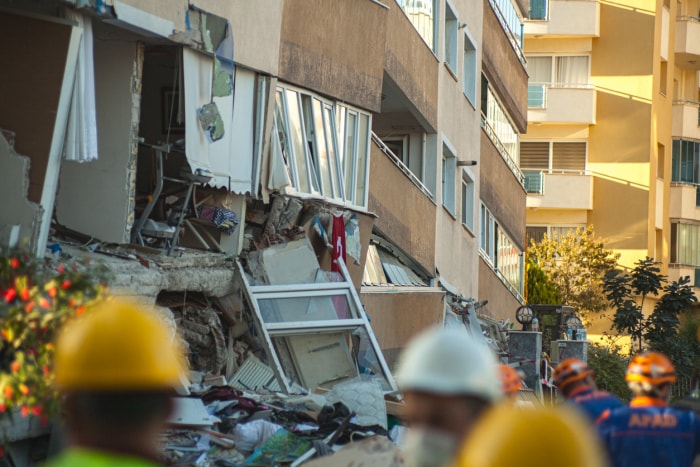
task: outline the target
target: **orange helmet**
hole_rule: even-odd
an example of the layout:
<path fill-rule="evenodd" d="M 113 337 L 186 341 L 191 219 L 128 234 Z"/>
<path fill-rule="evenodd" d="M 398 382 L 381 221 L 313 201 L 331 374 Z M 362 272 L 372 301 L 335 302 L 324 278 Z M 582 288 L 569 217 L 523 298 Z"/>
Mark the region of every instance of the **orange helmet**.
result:
<path fill-rule="evenodd" d="M 522 381 L 520 376 L 518 372 L 512 367 L 508 365 L 504 364 L 500 364 L 499 367 L 502 384 L 503 392 L 507 395 L 511 394 L 516 393 L 522 388 Z"/>
<path fill-rule="evenodd" d="M 561 362 L 554 370 L 554 384 L 561 390 L 573 382 L 583 380 L 588 377 L 593 375 L 593 371 L 587 367 L 586 363 L 576 358 L 568 358 Z"/>
<path fill-rule="evenodd" d="M 647 382 L 654 386 L 659 386 L 666 383 L 675 383 L 677 379 L 674 366 L 668 357 L 658 352 L 646 352 L 634 356 L 628 367 L 625 378 L 627 382 Z"/>

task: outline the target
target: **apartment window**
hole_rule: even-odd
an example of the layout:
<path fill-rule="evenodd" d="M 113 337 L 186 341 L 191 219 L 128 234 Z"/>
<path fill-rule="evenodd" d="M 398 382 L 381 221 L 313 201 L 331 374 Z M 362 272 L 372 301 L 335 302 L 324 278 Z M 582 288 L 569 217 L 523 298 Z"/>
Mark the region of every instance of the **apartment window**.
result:
<path fill-rule="evenodd" d="M 456 212 L 455 206 L 456 202 L 455 190 L 456 180 L 456 155 L 454 150 L 445 142 L 443 142 L 442 167 L 442 205 L 454 216 Z"/>
<path fill-rule="evenodd" d="M 273 152 L 278 153 L 286 166 L 290 183 L 295 191 L 338 200 L 355 206 L 366 207 L 367 199 L 368 157 L 371 115 L 346 105 L 330 102 L 313 94 L 281 86 L 276 91 L 274 126 Z"/>
<path fill-rule="evenodd" d="M 527 67 L 529 75 L 528 88 L 528 106 L 534 108 L 546 108 L 546 92 L 549 87 L 589 87 L 589 56 L 581 56 L 527 56 Z"/>
<path fill-rule="evenodd" d="M 477 68 L 477 60 L 476 47 L 469 34 L 465 32 L 464 37 L 463 77 L 462 80 L 464 93 L 468 100 L 475 106 L 477 105 L 476 100 Z"/>
<path fill-rule="evenodd" d="M 437 54 L 437 43 L 438 45 L 437 34 L 438 28 L 435 27 L 435 18 L 439 18 L 438 11 L 439 0 L 396 0 L 418 32 L 433 52 Z"/>
<path fill-rule="evenodd" d="M 665 147 L 662 143 L 657 143 L 657 178 L 662 179 L 664 178 L 665 164 Z"/>
<path fill-rule="evenodd" d="M 700 225 L 689 224 L 671 223 L 671 263 L 700 267 Z"/>
<path fill-rule="evenodd" d="M 548 11 L 548 0 L 530 0 L 529 19 L 532 20 L 546 20 Z"/>
<path fill-rule="evenodd" d="M 399 136 L 385 137 L 381 139 L 389 149 L 407 166 L 409 166 L 409 135 L 404 135 L 403 136 Z"/>
<path fill-rule="evenodd" d="M 482 257 L 493 267 L 497 274 L 510 284 L 518 293 L 522 293 L 523 285 L 523 256 L 507 233 L 501 227 L 485 204 L 480 203 L 480 248 Z"/>
<path fill-rule="evenodd" d="M 667 79 L 668 77 L 667 62 L 662 60 L 660 63 L 660 81 L 659 79 L 660 92 L 663 96 L 667 94 Z"/>
<path fill-rule="evenodd" d="M 447 65 L 454 74 L 457 75 L 458 39 L 458 19 L 454 9 L 450 4 L 448 0 L 445 4 L 445 17 L 444 40 L 444 60 Z"/>
<path fill-rule="evenodd" d="M 528 247 L 532 242 L 537 243 L 541 242 L 544 238 L 547 233 L 547 226 L 526 226 L 526 239 Z"/>
<path fill-rule="evenodd" d="M 526 173 L 529 170 L 568 172 L 583 172 L 586 168 L 586 162 L 587 142 L 551 141 L 524 141 L 520 143 L 520 165 Z"/>
<path fill-rule="evenodd" d="M 576 230 L 585 228 L 585 224 L 573 224 L 571 225 L 559 225 L 537 226 L 530 225 L 526 227 L 526 237 L 529 245 L 532 242 L 539 243 L 544 239 L 545 235 L 552 240 L 566 236 L 570 232 L 575 232 Z"/>
<path fill-rule="evenodd" d="M 483 107 L 481 108 L 484 113 L 485 120 L 488 125 L 489 135 L 497 146 L 501 146 L 505 151 L 508 157 L 518 166 L 519 160 L 519 136 L 507 113 L 488 84 L 486 84 L 486 88 L 482 88 L 482 95 L 485 95 L 485 101 L 482 99 L 482 106 L 485 105 L 485 111 Z"/>
<path fill-rule="evenodd" d="M 672 148 L 672 181 L 677 182 L 682 182 L 696 184 L 700 184 L 700 142 L 684 140 L 674 140 Z"/>
<path fill-rule="evenodd" d="M 466 169 L 462 169 L 461 196 L 461 222 L 470 232 L 474 232 L 474 215 L 475 193 L 475 187 L 474 178 Z"/>

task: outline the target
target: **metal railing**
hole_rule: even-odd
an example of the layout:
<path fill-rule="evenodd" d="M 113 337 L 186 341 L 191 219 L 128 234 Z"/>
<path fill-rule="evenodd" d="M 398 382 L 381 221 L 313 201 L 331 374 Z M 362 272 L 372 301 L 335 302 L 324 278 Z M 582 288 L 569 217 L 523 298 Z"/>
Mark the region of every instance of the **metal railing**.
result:
<path fill-rule="evenodd" d="M 688 21 L 693 22 L 700 23 L 700 17 L 689 15 L 680 15 L 675 18 L 679 21 Z"/>
<path fill-rule="evenodd" d="M 511 44 L 522 65 L 526 67 L 526 61 L 523 49 L 524 26 L 520 21 L 515 8 L 510 0 L 489 0 L 489 4 L 495 13 Z"/>
<path fill-rule="evenodd" d="M 377 135 L 373 132 L 371 133 L 372 139 L 382 152 L 389 157 L 389 158 L 411 181 L 420 191 L 434 203 L 435 203 L 435 198 L 431 192 L 422 182 L 404 163 L 399 157 L 395 155 Z"/>
<path fill-rule="evenodd" d="M 696 192 L 696 207 L 700 207 L 700 184 L 691 182 L 679 181 L 672 181 L 671 184 L 672 187 L 681 186 L 687 186 L 694 187 Z"/>
<path fill-rule="evenodd" d="M 525 178 L 523 173 L 520 169 L 515 161 L 513 160 L 494 130 L 488 122 L 485 115 L 482 112 L 481 121 L 481 127 L 496 147 L 499 153 L 515 176 L 516 178 L 523 188 L 525 188 Z"/>
<path fill-rule="evenodd" d="M 525 189 L 528 194 L 544 194 L 544 171 L 525 171 L 524 169 L 523 173 L 525 178 Z"/>

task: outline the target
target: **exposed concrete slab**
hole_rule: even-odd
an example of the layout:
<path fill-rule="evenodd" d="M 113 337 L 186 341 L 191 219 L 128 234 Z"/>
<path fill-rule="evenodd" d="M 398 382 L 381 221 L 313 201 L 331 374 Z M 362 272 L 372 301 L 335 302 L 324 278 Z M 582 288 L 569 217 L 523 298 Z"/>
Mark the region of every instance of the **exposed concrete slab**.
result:
<path fill-rule="evenodd" d="M 27 196 L 29 185 L 29 176 L 30 158 L 17 154 L 0 132 L 0 197 L 3 201 L 0 205 L 0 226 L 7 227 L 7 231 L 13 230 L 10 226 L 19 226 L 19 245 L 27 244 L 31 250 L 35 250 L 39 226 L 41 222 L 43 211 L 39 205 L 28 200 Z M 0 245 L 1 246 L 14 246 L 12 245 Z"/>

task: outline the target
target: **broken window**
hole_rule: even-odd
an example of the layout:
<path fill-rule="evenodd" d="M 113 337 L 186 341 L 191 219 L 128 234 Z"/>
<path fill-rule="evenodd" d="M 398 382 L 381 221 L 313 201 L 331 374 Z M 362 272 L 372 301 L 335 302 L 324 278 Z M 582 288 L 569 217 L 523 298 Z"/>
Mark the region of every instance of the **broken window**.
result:
<path fill-rule="evenodd" d="M 281 388 L 287 392 L 293 392 L 300 387 L 312 390 L 319 386 L 330 387 L 342 381 L 360 376 L 376 378 L 386 391 L 392 391 L 396 388 L 345 266 L 341 263 L 341 274 L 321 270 L 308 238 L 271 247 L 249 254 L 245 268 L 238 262 L 239 292 L 243 299 L 248 319 L 253 325 L 265 349 L 267 358 L 266 364 L 271 367 Z"/>
<path fill-rule="evenodd" d="M 362 284 L 368 286 L 379 286 L 386 285 L 422 287 L 430 286 L 430 278 L 427 271 L 416 261 L 400 251 L 393 243 L 377 234 L 373 234 L 368 250 Z"/>
<path fill-rule="evenodd" d="M 366 207 L 367 189 L 370 115 L 352 107 L 327 101 L 315 95 L 287 87 L 278 86 L 276 93 L 274 123 L 276 134 L 272 142 L 284 159 L 291 187 L 295 192 L 322 196 L 329 199 L 335 199 L 349 205 Z"/>

